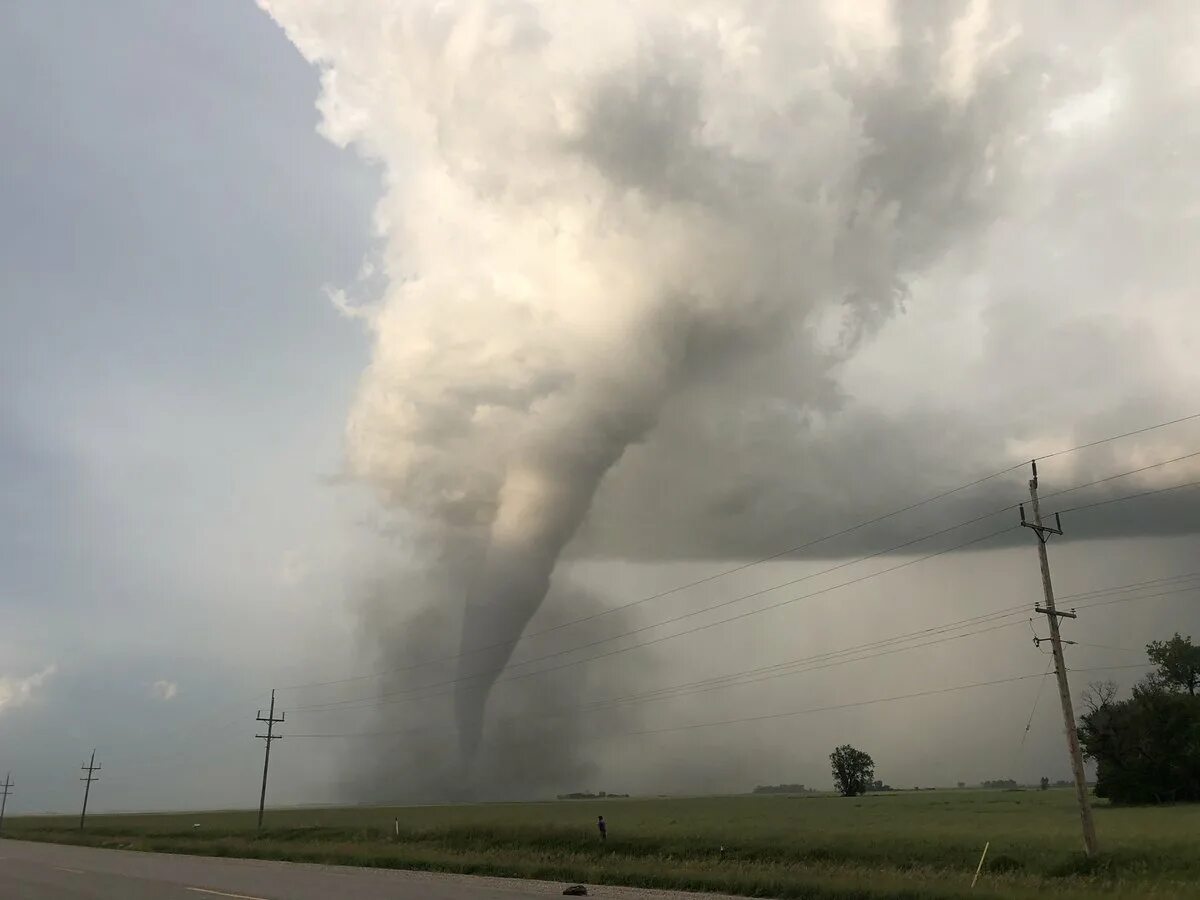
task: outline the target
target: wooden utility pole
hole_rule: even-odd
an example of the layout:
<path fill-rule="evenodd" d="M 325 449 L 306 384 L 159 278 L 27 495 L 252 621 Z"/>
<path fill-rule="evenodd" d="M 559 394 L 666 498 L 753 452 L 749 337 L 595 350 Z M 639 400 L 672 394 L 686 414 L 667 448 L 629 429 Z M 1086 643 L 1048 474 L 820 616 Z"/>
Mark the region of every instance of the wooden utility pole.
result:
<path fill-rule="evenodd" d="M 93 749 L 89 763 L 81 766 L 81 771 L 85 771 L 87 775 L 79 779 L 85 782 L 85 794 L 81 813 L 79 829 L 83 831 L 86 814 L 88 799 L 90 792 L 90 783 L 100 780 L 98 776 L 94 776 L 93 773 L 100 770 L 101 766 L 95 763 L 95 749 Z"/>
<path fill-rule="evenodd" d="M 258 828 L 261 829 L 263 820 L 271 743 L 275 740 L 281 739 L 282 735 L 273 735 L 273 724 L 284 722 L 286 713 L 282 713 L 278 718 L 274 717 L 275 695 L 275 690 L 272 688 L 270 709 L 267 717 L 263 718 L 261 709 L 258 710 L 256 721 L 268 723 L 267 734 L 257 734 L 256 738 L 265 739 L 265 748 L 264 767 L 258 817 Z"/>
<path fill-rule="evenodd" d="M 1032 477 L 1029 483 L 1033 522 L 1026 521 L 1024 506 L 1021 505 L 1021 525 L 1032 529 L 1037 536 L 1040 568 L 1043 585 L 1045 606 L 1036 606 L 1034 610 L 1047 616 L 1055 667 L 1082 825 L 1085 851 L 1090 858 L 1098 852 L 1098 845 L 1088 793 L 1083 760 L 1077 732 L 1060 631 L 1060 618 L 1076 618 L 1075 612 L 1061 612 L 1056 609 L 1048 559 L 1047 542 L 1052 535 L 1062 535 L 1061 521 L 1057 514 L 1055 527 L 1043 525 L 1038 494 L 1037 465 L 1035 460 L 1032 464 Z"/>
<path fill-rule="evenodd" d="M 0 834 L 2 834 L 3 822 L 7 798 L 11 791 L 12 786 L 11 779 L 11 771 L 6 776 L 6 780 L 0 787 L 2 790 L 2 794 L 0 794 Z"/>

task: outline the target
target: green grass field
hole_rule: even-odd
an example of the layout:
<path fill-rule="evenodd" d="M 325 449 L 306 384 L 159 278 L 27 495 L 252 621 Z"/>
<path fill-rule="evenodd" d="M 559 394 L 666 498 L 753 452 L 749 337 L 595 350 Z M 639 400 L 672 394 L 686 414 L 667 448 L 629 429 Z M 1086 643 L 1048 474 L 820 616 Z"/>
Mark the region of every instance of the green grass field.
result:
<path fill-rule="evenodd" d="M 1104 854 L 1089 864 L 1082 856 L 1072 791 L 949 791 L 872 795 L 865 798 L 757 796 L 680 799 L 640 799 L 390 808 L 386 807 L 270 810 L 263 833 L 256 834 L 254 812 L 92 816 L 82 835 L 73 817 L 12 818 L 5 828 L 8 837 L 136 849 L 390 867 L 727 892 L 749 896 L 812 898 L 1034 897 L 1200 898 L 1200 806 L 1118 809 L 1099 804 L 1095 816 Z M 989 865 L 973 893 L 969 885 L 985 841 L 990 841 Z M 594 826 L 597 814 L 609 821 L 609 841 L 601 845 Z"/>

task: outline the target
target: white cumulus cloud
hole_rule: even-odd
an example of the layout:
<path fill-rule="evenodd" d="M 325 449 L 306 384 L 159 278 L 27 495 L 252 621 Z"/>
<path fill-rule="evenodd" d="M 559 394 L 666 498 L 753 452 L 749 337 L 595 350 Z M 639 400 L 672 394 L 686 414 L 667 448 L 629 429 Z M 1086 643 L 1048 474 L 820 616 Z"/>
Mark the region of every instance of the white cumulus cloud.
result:
<path fill-rule="evenodd" d="M 152 696 L 165 702 L 169 701 L 176 697 L 178 693 L 178 687 L 177 683 L 167 680 L 157 680 L 152 686 Z"/>
<path fill-rule="evenodd" d="M 30 702 L 48 679 L 56 673 L 57 665 L 52 663 L 36 674 L 23 677 L 11 676 L 0 676 L 0 714 L 12 708 L 23 706 Z"/>

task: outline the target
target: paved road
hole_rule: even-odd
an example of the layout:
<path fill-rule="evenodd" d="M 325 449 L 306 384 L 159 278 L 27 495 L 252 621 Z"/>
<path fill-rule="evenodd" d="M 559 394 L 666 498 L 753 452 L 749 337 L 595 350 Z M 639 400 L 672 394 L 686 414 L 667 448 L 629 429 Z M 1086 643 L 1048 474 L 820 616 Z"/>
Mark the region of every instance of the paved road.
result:
<path fill-rule="evenodd" d="M 457 900 L 516 900 L 561 895 L 564 884 L 404 871 L 147 853 L 0 840 L 0 897 L 4 900 L 236 900 Z M 614 898 L 681 898 L 689 895 L 608 887 L 590 889 L 591 895 Z"/>

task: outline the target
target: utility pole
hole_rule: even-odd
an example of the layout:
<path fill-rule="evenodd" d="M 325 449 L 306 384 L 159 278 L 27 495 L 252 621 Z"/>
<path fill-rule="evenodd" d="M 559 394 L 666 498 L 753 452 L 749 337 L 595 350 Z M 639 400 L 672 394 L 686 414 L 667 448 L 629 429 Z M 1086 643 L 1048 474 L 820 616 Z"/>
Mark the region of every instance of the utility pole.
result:
<path fill-rule="evenodd" d="M 256 738 L 265 739 L 265 749 L 264 766 L 258 818 L 258 830 L 262 827 L 265 803 L 265 798 L 271 745 L 272 741 L 281 739 L 282 735 L 273 734 L 273 724 L 284 722 L 286 713 L 282 713 L 278 718 L 274 717 L 275 695 L 275 690 L 272 688 L 270 708 L 267 718 L 262 716 L 262 709 L 258 710 L 256 721 L 265 722 L 268 726 L 266 734 L 257 734 Z"/>
<path fill-rule="evenodd" d="M 3 822 L 7 798 L 11 791 L 12 786 L 11 779 L 11 771 L 6 776 L 6 780 L 0 787 L 2 790 L 2 794 L 0 794 L 0 834 L 2 834 Z"/>
<path fill-rule="evenodd" d="M 87 775 L 79 779 L 85 782 L 85 794 L 81 813 L 79 829 L 83 831 L 91 782 L 99 781 L 99 776 L 94 776 L 93 773 L 100 770 L 101 766 L 95 763 L 95 749 L 93 749 L 89 763 L 81 766 L 81 771 L 86 771 Z"/>
<path fill-rule="evenodd" d="M 1047 542 L 1052 535 L 1062 535 L 1061 520 L 1057 513 L 1055 527 L 1043 525 L 1039 501 L 1036 459 L 1032 464 L 1032 477 L 1029 483 L 1033 521 L 1026 521 L 1024 504 L 1020 508 L 1022 526 L 1032 529 L 1037 536 L 1040 568 L 1043 585 L 1045 606 L 1035 606 L 1035 611 L 1046 615 L 1048 621 L 1054 661 L 1082 826 L 1085 851 L 1090 858 L 1098 852 L 1097 838 L 1088 794 L 1083 760 L 1077 732 L 1060 631 L 1060 618 L 1078 618 L 1074 612 L 1063 612 L 1056 609 L 1048 558 Z"/>

